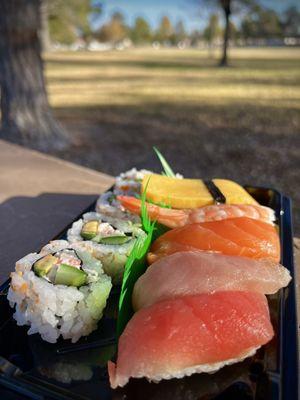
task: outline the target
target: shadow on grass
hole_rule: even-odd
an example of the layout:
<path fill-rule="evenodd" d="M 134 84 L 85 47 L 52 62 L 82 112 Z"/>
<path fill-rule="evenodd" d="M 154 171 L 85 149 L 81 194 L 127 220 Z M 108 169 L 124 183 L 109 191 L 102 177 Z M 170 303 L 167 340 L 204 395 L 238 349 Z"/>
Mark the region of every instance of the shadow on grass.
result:
<path fill-rule="evenodd" d="M 296 99 L 288 99 L 289 107 L 279 107 L 287 100 L 283 98 L 277 98 L 273 105 L 249 102 L 228 98 L 228 103 L 216 104 L 212 103 L 183 102 L 177 97 L 176 102 L 158 101 L 150 98 L 145 101 L 139 100 L 133 95 L 131 96 L 137 100 L 134 104 L 117 105 L 113 104 L 73 107 L 59 107 L 55 109 L 56 116 L 63 120 L 79 121 L 84 119 L 84 123 L 106 123 L 122 127 L 126 124 L 138 124 L 143 127 L 149 124 L 158 126 L 162 131 L 167 126 L 180 126 L 190 134 L 194 133 L 190 129 L 205 127 L 207 129 L 231 129 L 239 133 L 244 129 L 250 132 L 272 136 L 280 134 L 290 137 L 298 137 L 299 115 L 298 103 Z M 294 108 L 290 105 L 294 103 Z"/>
<path fill-rule="evenodd" d="M 123 67 L 130 68 L 159 69 L 170 69 L 182 71 L 183 70 L 198 70 L 210 68 L 215 68 L 224 71 L 217 64 L 217 60 L 208 58 L 204 58 L 199 56 L 199 57 L 178 58 L 170 57 L 162 58 L 158 60 L 144 59 L 126 59 L 120 57 L 120 59 L 108 59 L 104 58 L 100 60 L 91 57 L 87 57 L 83 59 L 69 58 L 62 59 L 57 60 L 53 59 L 49 59 L 47 63 L 49 67 L 54 67 L 56 66 L 69 68 L 70 67 L 96 67 Z M 285 58 L 287 59 L 275 58 L 266 60 L 264 59 L 252 57 L 248 59 L 232 59 L 230 62 L 230 68 L 247 69 L 253 70 L 257 69 L 264 70 L 281 70 L 285 71 L 299 68 L 300 63 L 298 59 Z"/>
<path fill-rule="evenodd" d="M 144 74 L 115 75 L 111 76 L 102 76 L 100 70 L 98 74 L 92 72 L 83 76 L 50 77 L 47 78 L 48 84 L 71 84 L 75 87 L 79 83 L 85 83 L 89 85 L 93 83 L 108 84 L 122 82 L 128 82 L 128 84 L 143 84 L 147 85 L 155 83 L 157 85 L 173 85 L 178 87 L 178 84 L 189 85 L 195 85 L 200 84 L 205 86 L 230 85 L 252 85 L 257 86 L 276 85 L 288 87 L 298 85 L 300 84 L 299 78 L 294 76 L 274 76 L 276 77 L 269 76 L 265 78 L 259 76 L 251 77 L 243 76 L 239 77 L 237 76 L 233 77 L 229 75 L 226 76 L 222 74 L 219 77 L 218 73 L 211 77 L 205 75 L 189 76 L 164 76 L 154 75 L 152 76 L 146 73 Z M 62 90 L 66 90 L 63 87 Z"/>

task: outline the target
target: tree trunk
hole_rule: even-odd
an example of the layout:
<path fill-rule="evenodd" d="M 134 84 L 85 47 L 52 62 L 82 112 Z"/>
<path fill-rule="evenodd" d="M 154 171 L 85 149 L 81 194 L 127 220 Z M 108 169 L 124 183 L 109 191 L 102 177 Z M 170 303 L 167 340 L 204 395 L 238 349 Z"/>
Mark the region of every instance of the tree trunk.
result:
<path fill-rule="evenodd" d="M 49 31 L 48 16 L 48 1 L 50 0 L 42 0 L 41 4 L 40 13 L 41 22 L 40 26 L 39 37 L 41 45 L 42 51 L 50 51 L 51 49 L 51 43 Z"/>
<path fill-rule="evenodd" d="M 228 46 L 230 31 L 230 16 L 231 10 L 230 5 L 231 1 L 229 0 L 221 0 L 221 4 L 224 12 L 225 20 L 225 25 L 223 43 L 223 54 L 220 62 L 220 66 L 228 66 L 228 56 L 227 54 Z"/>
<path fill-rule="evenodd" d="M 53 116 L 48 102 L 43 72 L 43 64 L 40 52 L 38 33 L 40 26 L 40 12 L 41 0 L 0 0 L 0 76 L 2 128 L 0 132 L 0 137 L 19 143 L 46 150 L 50 148 L 61 148 L 67 145 L 67 136 L 65 132 Z"/>

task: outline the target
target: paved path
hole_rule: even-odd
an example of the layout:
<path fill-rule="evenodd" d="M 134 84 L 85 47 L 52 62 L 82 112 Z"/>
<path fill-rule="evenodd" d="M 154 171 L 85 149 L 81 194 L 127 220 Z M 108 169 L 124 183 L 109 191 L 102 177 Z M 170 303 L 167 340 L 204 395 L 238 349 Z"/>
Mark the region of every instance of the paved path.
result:
<path fill-rule="evenodd" d="M 0 140 L 0 219 L 1 223 L 0 236 L 0 252 L 1 256 L 0 273 L 0 283 L 7 279 L 10 271 L 14 269 L 14 262 L 25 254 L 39 249 L 59 232 L 96 199 L 100 192 L 104 191 L 112 185 L 113 177 L 85 168 L 33 151 Z"/>

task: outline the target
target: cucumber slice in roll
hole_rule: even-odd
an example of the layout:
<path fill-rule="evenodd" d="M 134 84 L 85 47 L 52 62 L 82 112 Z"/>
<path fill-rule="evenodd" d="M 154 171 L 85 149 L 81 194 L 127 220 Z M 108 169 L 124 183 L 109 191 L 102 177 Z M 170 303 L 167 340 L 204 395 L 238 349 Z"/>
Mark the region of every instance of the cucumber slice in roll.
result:
<path fill-rule="evenodd" d="M 57 269 L 57 270 L 54 283 L 57 285 L 59 284 L 69 286 L 79 287 L 85 284 L 86 282 L 87 277 L 87 273 L 75 267 L 65 264 L 60 264 Z"/>

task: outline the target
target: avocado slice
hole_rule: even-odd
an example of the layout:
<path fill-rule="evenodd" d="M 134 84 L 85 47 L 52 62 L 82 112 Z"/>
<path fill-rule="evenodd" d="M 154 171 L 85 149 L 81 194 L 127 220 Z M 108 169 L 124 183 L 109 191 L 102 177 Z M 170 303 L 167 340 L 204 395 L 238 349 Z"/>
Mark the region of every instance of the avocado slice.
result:
<path fill-rule="evenodd" d="M 40 259 L 34 263 L 33 268 L 37 276 L 43 277 L 49 273 L 49 272 L 57 262 L 58 258 L 50 254 L 48 254 L 48 255 Z"/>
<path fill-rule="evenodd" d="M 87 240 L 90 240 L 96 236 L 98 232 L 99 222 L 100 221 L 94 220 L 90 220 L 92 221 L 88 221 L 83 225 L 80 235 L 81 233 L 81 237 Z"/>
<path fill-rule="evenodd" d="M 56 274 L 54 283 L 57 285 L 59 284 L 68 286 L 72 286 L 79 287 L 85 284 L 86 283 L 87 273 L 75 267 L 71 266 L 67 264 L 60 264 L 58 267 Z"/>
<path fill-rule="evenodd" d="M 114 245 L 120 245 L 125 243 L 132 239 L 131 238 L 131 237 L 124 235 L 115 235 L 111 236 L 108 236 L 100 238 L 99 243 L 103 244 Z"/>

